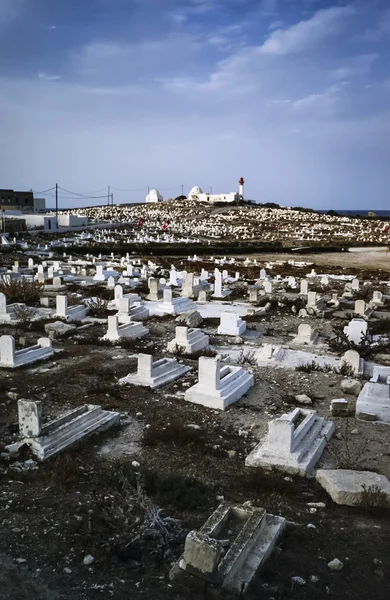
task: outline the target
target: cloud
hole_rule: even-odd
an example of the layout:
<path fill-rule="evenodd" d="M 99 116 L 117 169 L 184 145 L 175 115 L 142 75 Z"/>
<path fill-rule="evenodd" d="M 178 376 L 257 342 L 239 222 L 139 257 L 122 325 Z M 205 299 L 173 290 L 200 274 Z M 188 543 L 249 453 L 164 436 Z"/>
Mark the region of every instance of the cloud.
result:
<path fill-rule="evenodd" d="M 25 1 L 26 0 L 0 0 L 0 29 L 5 27 L 16 18 L 18 17 Z"/>
<path fill-rule="evenodd" d="M 309 19 L 305 21 L 301 21 L 291 26 L 287 29 L 278 29 L 272 33 L 260 48 L 260 52 L 264 54 L 281 55 L 285 55 L 303 52 L 314 45 L 337 32 L 343 19 L 355 14 L 355 10 L 350 6 L 342 6 L 321 10 L 316 13 Z"/>
<path fill-rule="evenodd" d="M 350 79 L 350 78 L 369 73 L 375 61 L 377 61 L 380 55 L 379 53 L 370 53 L 342 59 L 342 65 L 330 70 L 329 75 L 331 79 L 338 80 Z"/>
<path fill-rule="evenodd" d="M 61 77 L 60 75 L 49 75 L 42 72 L 41 71 L 38 75 L 38 78 L 42 81 L 48 81 L 46 82 L 56 81 L 62 78 Z"/>

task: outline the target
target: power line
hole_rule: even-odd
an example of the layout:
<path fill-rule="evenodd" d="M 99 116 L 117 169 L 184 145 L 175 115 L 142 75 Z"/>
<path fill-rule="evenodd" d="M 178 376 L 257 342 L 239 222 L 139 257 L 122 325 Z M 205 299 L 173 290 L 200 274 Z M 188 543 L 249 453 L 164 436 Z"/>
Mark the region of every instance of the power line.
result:
<path fill-rule="evenodd" d="M 43 194 L 47 192 L 49 192 L 53 190 L 55 190 L 55 186 L 53 186 L 53 187 L 43 191 L 37 191 L 33 190 L 34 193 L 37 194 Z"/>
<path fill-rule="evenodd" d="M 78 196 L 81 199 L 86 199 L 101 198 L 106 197 L 106 195 L 102 196 L 94 196 L 80 193 L 76 193 L 66 189 L 59 186 L 59 188 L 60 190 L 65 192 L 74 196 Z"/>

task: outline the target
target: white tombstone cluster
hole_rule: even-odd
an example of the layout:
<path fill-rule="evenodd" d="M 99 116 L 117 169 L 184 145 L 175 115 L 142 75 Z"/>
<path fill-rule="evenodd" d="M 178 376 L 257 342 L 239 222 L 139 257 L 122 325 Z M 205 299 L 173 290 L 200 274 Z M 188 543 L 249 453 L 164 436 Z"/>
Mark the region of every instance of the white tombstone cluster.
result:
<path fill-rule="evenodd" d="M 188 247 L 188 261 L 179 259 L 172 264 L 115 253 L 77 260 L 69 255 L 54 261 L 53 249 L 47 247 L 23 269 L 16 263 L 0 275 L 3 281 L 35 281 L 45 301 L 42 316 L 60 319 L 63 327 L 99 327 L 99 338 L 108 342 L 102 350 L 112 359 L 124 358 L 120 364 L 123 369 L 112 384 L 127 386 L 121 389 L 129 400 L 137 395 L 136 385 L 158 391 L 142 391 L 158 402 L 169 401 L 190 412 L 211 415 L 230 409 L 238 422 L 250 402 L 261 395 L 259 367 L 265 366 L 275 371 L 275 381 L 283 377 L 284 369 L 294 369 L 305 364 L 329 365 L 336 372 L 347 372 L 353 383 L 364 375 L 371 378 L 356 395 L 356 418 L 390 423 L 390 369 L 364 360 L 359 354 L 362 345 L 380 343 L 370 332 L 371 323 L 385 315 L 387 300 L 384 285 L 378 290 L 371 286 L 369 295 L 362 293 L 363 284 L 353 276 L 320 274 L 305 261 L 292 261 L 291 268 L 307 269 L 305 276 L 276 274 L 283 261 L 263 263 L 258 259 L 243 257 L 205 258 L 200 244 L 196 252 Z M 238 207 L 236 211 L 199 214 L 199 205 L 185 204 L 189 219 L 183 219 L 183 202 L 152 204 L 146 206 L 100 207 L 87 209 L 90 218 L 98 220 L 111 219 L 112 223 L 92 232 L 79 232 L 66 244 L 95 243 L 103 244 L 198 243 L 206 234 L 210 241 L 222 238 L 275 240 L 283 233 L 292 240 L 325 243 L 332 233 L 347 244 L 349 239 L 365 241 L 371 237 L 389 241 L 389 236 L 377 221 L 370 221 L 364 233 L 364 220 L 355 223 L 351 234 L 351 221 L 347 218 L 318 215 L 314 227 L 312 216 L 292 210 L 254 208 L 246 213 Z M 188 533 L 182 557 L 172 570 L 174 576 L 191 574 L 231 592 L 240 594 L 239 584 L 248 583 L 269 555 L 284 527 L 284 519 L 266 513 L 263 509 L 222 504 L 200 530 Z M 349 418 L 351 403 L 342 397 L 331 400 L 331 419 L 321 416 L 316 410 L 298 407 L 271 420 L 264 411 L 257 424 L 268 427 L 268 432 L 246 457 L 245 466 L 311 477 L 341 418 Z M 119 423 L 120 413 L 87 403 L 47 423 L 43 422 L 41 402 L 19 399 L 20 444 L 26 443 L 39 460 L 44 460 L 93 433 Z M 35 345 L 19 349 L 13 336 L 0 336 L 0 367 L 9 369 L 51 358 L 58 347 L 48 338 L 39 338 Z M 284 313 L 295 323 L 292 334 L 275 330 L 264 344 L 251 334 L 251 318 L 264 329 L 273 322 L 268 313 L 276 306 L 286 307 L 285 298 L 293 307 Z M 329 315 L 349 320 L 343 331 L 347 340 L 342 355 L 330 352 L 324 322 Z M 5 294 L 0 292 L 0 321 L 7 329 L 16 326 L 19 304 L 7 304 Z M 113 347 L 127 339 L 134 340 L 130 345 L 136 347 L 137 370 L 128 373 L 123 342 L 119 358 Z M 316 478 L 336 499 L 334 476 L 322 469 Z M 230 518 L 237 525 L 227 551 L 223 551 L 221 542 L 227 523 Z M 99 319 L 91 317 L 92 306 L 106 297 L 107 314 Z M 77 284 L 83 291 L 76 304 L 70 302 L 69 284 Z M 166 317 L 168 336 L 157 342 L 166 319 L 154 317 Z M 247 403 L 241 405 L 242 413 L 234 405 L 248 393 Z M 167 204 L 164 214 L 166 229 L 161 231 L 162 204 Z M 231 292 L 242 291 L 242 300 L 232 300 L 240 295 Z M 174 317 L 182 324 L 172 329 Z M 272 226 L 276 221 L 280 222 L 277 234 Z M 118 229 L 118 224 L 126 222 L 126 229 Z M 298 313 L 297 304 L 306 307 Z"/>

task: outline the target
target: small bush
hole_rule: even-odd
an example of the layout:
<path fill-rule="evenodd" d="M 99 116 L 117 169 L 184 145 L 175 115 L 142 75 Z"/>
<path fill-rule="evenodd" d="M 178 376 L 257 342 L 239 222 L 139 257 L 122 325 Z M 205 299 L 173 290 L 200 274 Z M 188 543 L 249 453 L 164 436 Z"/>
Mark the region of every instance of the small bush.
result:
<path fill-rule="evenodd" d="M 107 315 L 108 305 L 108 301 L 102 298 L 96 297 L 89 300 L 88 304 L 89 312 L 89 316 L 99 318 L 105 318 Z"/>
<path fill-rule="evenodd" d="M 358 505 L 367 508 L 377 508 L 381 507 L 390 508 L 390 502 L 387 493 L 380 488 L 377 484 L 375 484 L 368 486 L 362 483 L 362 497 L 360 502 L 357 502 Z"/>
<path fill-rule="evenodd" d="M 39 301 L 40 296 L 43 289 L 43 284 L 36 281 L 29 281 L 25 279 L 13 280 L 7 281 L 3 281 L 0 285 L 0 292 L 4 293 L 8 303 L 30 303 Z"/>
<path fill-rule="evenodd" d="M 14 308 L 14 315 L 15 317 L 22 327 L 25 327 L 30 324 L 32 318 L 35 312 L 33 308 L 25 306 L 26 305 L 21 305 Z"/>
<path fill-rule="evenodd" d="M 335 370 L 332 366 L 328 364 L 322 365 L 319 364 L 313 360 L 309 363 L 305 363 L 297 366 L 295 369 L 295 371 L 307 373 L 310 373 L 314 371 L 317 372 L 325 372 L 323 373 L 331 372 L 335 372 Z"/>
<path fill-rule="evenodd" d="M 244 351 L 242 348 L 236 362 L 241 365 L 248 364 L 248 365 L 257 366 L 256 354 L 254 350 L 250 350 Z"/>
<path fill-rule="evenodd" d="M 179 357 L 184 357 L 188 359 L 197 360 L 201 357 L 214 357 L 217 355 L 217 351 L 212 348 L 208 347 L 197 351 L 190 354 L 186 353 L 184 347 L 180 346 L 176 346 L 176 348 L 172 354 Z"/>
<path fill-rule="evenodd" d="M 345 362 L 342 362 L 338 371 L 340 375 L 344 376 L 345 377 L 353 377 L 355 376 L 355 372 L 352 366 L 352 365 L 347 362 L 343 361 Z"/>

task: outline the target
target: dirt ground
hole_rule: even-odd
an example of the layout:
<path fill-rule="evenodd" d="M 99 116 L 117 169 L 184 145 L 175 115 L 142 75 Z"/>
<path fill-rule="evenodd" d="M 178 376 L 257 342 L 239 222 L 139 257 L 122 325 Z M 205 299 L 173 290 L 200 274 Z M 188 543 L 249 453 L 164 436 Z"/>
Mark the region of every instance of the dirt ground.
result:
<path fill-rule="evenodd" d="M 270 261 L 286 261 L 290 260 L 312 262 L 319 273 L 319 268 L 322 267 L 322 273 L 327 273 L 334 272 L 335 267 L 342 275 L 344 269 L 350 269 L 365 272 L 372 277 L 373 273 L 379 270 L 390 272 L 390 255 L 387 249 L 383 247 L 377 249 L 367 248 L 344 252 L 324 253 L 298 254 L 292 253 L 284 254 L 280 253 L 268 254 L 255 254 L 250 256 L 251 259 L 256 258 L 258 262 L 264 263 Z"/>
<path fill-rule="evenodd" d="M 184 390 L 196 381 L 196 360 L 179 358 L 194 368 L 188 376 L 157 390 L 119 385 L 117 380 L 136 369 L 135 353 L 153 351 L 155 358 L 166 356 L 166 342 L 174 337 L 174 318 L 149 320 L 150 335 L 141 340 L 108 348 L 96 342 L 105 327 L 99 324 L 54 345 L 61 352 L 53 359 L 18 371 L 1 370 L 0 439 L 3 446 L 16 440 L 17 398 L 43 399 L 46 417 L 52 418 L 87 401 L 123 413 L 121 425 L 45 462 L 32 471 L 14 472 L 4 457 L 0 463 L 0 579 L 2 600 L 93 600 L 97 598 L 129 599 L 202 599 L 211 597 L 210 591 L 184 588 L 169 579 L 169 569 L 182 552 L 186 531 L 200 526 L 224 498 L 232 503 L 249 501 L 287 519 L 287 528 L 275 554 L 247 593 L 249 600 L 315 599 L 387 600 L 390 595 L 390 560 L 389 515 L 387 511 L 372 511 L 335 505 L 315 480 L 264 473 L 244 467 L 245 457 L 267 430 L 267 421 L 293 408 L 295 394 L 308 393 L 317 412 L 328 417 L 330 400 L 344 396 L 340 388 L 342 377 L 334 373 L 311 373 L 254 367 L 255 387 L 243 398 L 223 413 L 183 402 Z M 365 468 L 390 476 L 390 426 L 357 422 L 353 417 L 336 420 L 337 431 L 322 459 L 322 465 Z M 162 514 L 179 520 L 183 530 L 164 557 L 155 542 L 128 545 L 128 538 L 138 517 L 129 511 L 128 481 L 134 486 L 141 476 L 145 492 Z M 258 342 L 287 343 L 298 322 L 288 311 L 275 310 L 265 317 L 252 320 L 249 325 L 264 333 Z M 335 556 L 345 564 L 341 572 L 333 573 L 326 566 Z M 96 561 L 89 566 L 83 565 L 83 558 L 90 553 Z M 328 324 L 314 319 L 312 324 L 325 331 Z M 211 320 L 205 323 L 206 330 L 215 331 L 215 323 Z M 38 331 L 27 334 L 36 340 L 42 334 Z M 300 577 L 306 582 L 301 586 L 291 578 Z M 355 398 L 348 396 L 352 415 Z M 0 333 L 10 333 L 10 328 L 2 325 Z M 19 462 L 30 456 L 23 449 Z M 228 339 L 218 340 L 228 348 Z M 160 431 L 172 431 L 164 438 Z"/>

